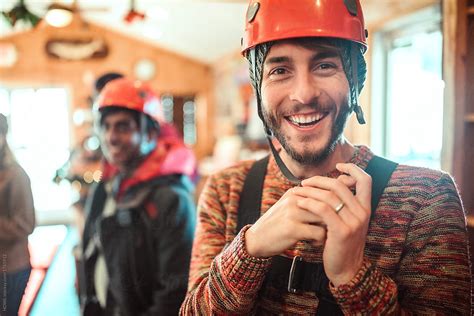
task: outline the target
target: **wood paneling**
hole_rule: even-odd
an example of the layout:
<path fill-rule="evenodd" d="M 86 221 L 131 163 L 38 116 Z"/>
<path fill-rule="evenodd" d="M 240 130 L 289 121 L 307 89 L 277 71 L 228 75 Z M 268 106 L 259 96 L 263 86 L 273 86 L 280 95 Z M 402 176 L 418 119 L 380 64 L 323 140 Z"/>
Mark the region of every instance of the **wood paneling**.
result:
<path fill-rule="evenodd" d="M 392 20 L 434 4 L 439 4 L 441 0 L 421 0 L 411 1 L 389 0 L 362 0 L 361 2 L 364 10 L 366 23 L 370 28 L 377 29 L 388 21 Z"/>
<path fill-rule="evenodd" d="M 110 71 L 117 71 L 132 77 L 134 63 L 142 58 L 149 58 L 155 62 L 157 71 L 156 76 L 149 82 L 158 93 L 167 93 L 180 96 L 194 95 L 200 99 L 200 106 L 207 110 L 209 106 L 213 106 L 213 100 L 209 98 L 213 83 L 211 68 L 207 65 L 156 46 L 146 42 L 131 38 L 101 26 L 87 23 L 76 17 L 73 23 L 69 27 L 58 29 L 42 24 L 33 30 L 0 38 L 0 43 L 12 43 L 16 46 L 19 58 L 17 63 L 12 68 L 0 68 L 0 84 L 10 87 L 21 86 L 64 86 L 69 88 L 71 93 L 71 113 L 78 108 L 86 108 L 90 106 L 88 99 L 92 92 L 93 78 Z M 80 39 L 101 36 L 109 47 L 109 54 L 106 58 L 83 61 L 67 61 L 49 58 L 45 51 L 45 43 L 52 38 L 75 38 Z M 196 154 L 200 157 L 212 151 L 212 147 L 208 143 L 207 135 L 203 135 L 203 143 L 198 134 L 198 142 L 195 147 Z M 73 130 L 73 144 L 81 140 L 82 132 L 80 128 Z M 198 126 L 198 131 L 212 130 L 212 126 L 207 125 L 203 127 Z M 206 120 L 204 124 L 212 124 L 212 120 Z"/>
<path fill-rule="evenodd" d="M 444 0 L 444 60 L 445 102 L 445 119 L 449 122 L 444 125 L 454 132 L 445 141 L 444 153 L 452 159 L 452 173 L 457 183 L 468 215 L 474 216 L 474 177 L 474 164 L 471 163 L 474 156 L 474 124 L 470 119 L 474 114 L 474 96 L 472 82 L 474 82 L 474 73 L 468 70 L 474 68 L 474 16 L 467 14 L 468 0 Z"/>
<path fill-rule="evenodd" d="M 463 183 L 461 188 L 464 192 L 463 196 L 466 209 L 473 217 L 474 215 L 474 165 L 471 160 L 474 156 L 474 87 L 474 15 L 468 15 L 467 22 L 467 31 L 466 38 L 467 42 L 466 59 L 466 83 L 466 101 L 463 124 L 459 124 L 464 126 L 464 144 L 462 151 L 464 154 L 466 164 L 464 165 L 462 170 L 464 178 Z"/>

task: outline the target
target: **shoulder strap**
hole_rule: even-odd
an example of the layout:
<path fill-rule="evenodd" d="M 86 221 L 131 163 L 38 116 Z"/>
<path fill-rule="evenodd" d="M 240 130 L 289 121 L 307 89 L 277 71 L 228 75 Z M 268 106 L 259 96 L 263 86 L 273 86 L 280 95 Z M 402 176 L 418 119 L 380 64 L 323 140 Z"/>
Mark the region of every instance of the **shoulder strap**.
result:
<path fill-rule="evenodd" d="M 246 225 L 255 223 L 260 216 L 260 210 L 262 198 L 263 186 L 267 167 L 269 160 L 269 156 L 266 156 L 253 164 L 246 176 L 240 198 L 238 210 L 237 229 L 237 233 Z"/>
<path fill-rule="evenodd" d="M 392 161 L 386 159 L 379 156 L 375 156 L 370 160 L 366 169 L 365 170 L 372 178 L 372 197 L 371 201 L 372 219 L 373 217 L 381 196 L 392 174 L 398 165 L 398 164 Z"/>
<path fill-rule="evenodd" d="M 91 186 L 89 194 L 84 207 L 84 211 L 86 216 L 86 220 L 94 218 L 94 219 L 101 213 L 107 197 L 107 193 L 105 189 L 105 183 L 101 181 L 95 185 Z"/>

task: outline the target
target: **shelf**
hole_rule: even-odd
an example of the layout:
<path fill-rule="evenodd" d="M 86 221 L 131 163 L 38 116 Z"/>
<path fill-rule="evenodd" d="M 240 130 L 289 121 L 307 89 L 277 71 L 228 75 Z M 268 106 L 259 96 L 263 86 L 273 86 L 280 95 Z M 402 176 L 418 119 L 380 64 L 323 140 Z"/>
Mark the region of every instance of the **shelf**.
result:
<path fill-rule="evenodd" d="M 470 113 L 472 114 L 466 114 L 464 118 L 465 122 L 470 123 L 474 123 L 474 113 Z"/>

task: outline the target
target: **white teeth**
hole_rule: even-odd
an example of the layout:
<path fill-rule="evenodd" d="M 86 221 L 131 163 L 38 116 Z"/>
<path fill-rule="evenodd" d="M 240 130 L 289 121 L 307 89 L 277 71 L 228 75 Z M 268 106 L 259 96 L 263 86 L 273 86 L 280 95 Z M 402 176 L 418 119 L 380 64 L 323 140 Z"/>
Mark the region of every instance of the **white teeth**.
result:
<path fill-rule="evenodd" d="M 297 115 L 289 116 L 288 119 L 292 122 L 296 124 L 302 124 L 315 123 L 320 120 L 323 116 L 323 114 L 313 114 L 311 115 Z"/>

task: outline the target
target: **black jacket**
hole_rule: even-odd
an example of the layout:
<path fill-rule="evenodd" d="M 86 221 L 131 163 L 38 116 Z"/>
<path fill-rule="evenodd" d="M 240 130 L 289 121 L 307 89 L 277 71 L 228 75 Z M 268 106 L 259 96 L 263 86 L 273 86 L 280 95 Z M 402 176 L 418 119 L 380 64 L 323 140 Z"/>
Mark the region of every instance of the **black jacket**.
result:
<path fill-rule="evenodd" d="M 115 214 L 103 219 L 102 212 L 107 195 L 104 183 L 99 183 L 94 189 L 86 209 L 88 213 L 83 237 L 86 296 L 83 300 L 83 315 L 177 315 L 186 292 L 190 259 L 195 222 L 195 208 L 192 193 L 192 185 L 188 177 L 181 175 L 165 175 L 130 187 L 118 201 Z M 105 311 L 100 308 L 95 295 L 94 278 L 94 271 L 99 248 L 101 244 L 109 277 L 107 304 Z M 90 242 L 94 251 L 86 251 Z M 99 237 L 100 243 L 93 241 Z"/>

